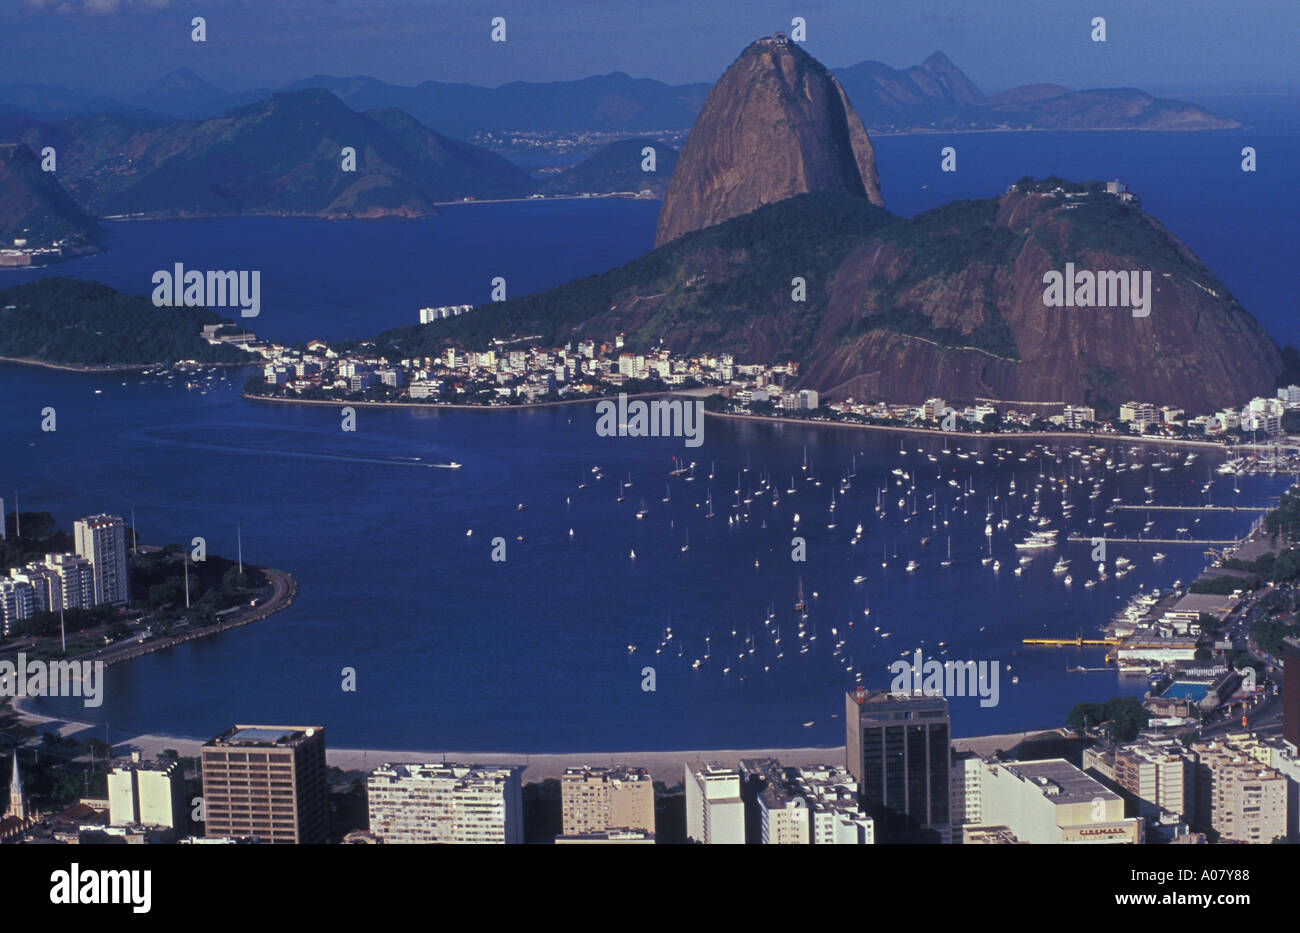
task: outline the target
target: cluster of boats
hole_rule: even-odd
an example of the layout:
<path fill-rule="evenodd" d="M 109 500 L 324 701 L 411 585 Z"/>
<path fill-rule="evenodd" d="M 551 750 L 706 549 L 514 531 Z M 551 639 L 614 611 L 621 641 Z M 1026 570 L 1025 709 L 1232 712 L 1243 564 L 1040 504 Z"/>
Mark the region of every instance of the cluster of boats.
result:
<path fill-rule="evenodd" d="M 1069 588 L 1079 572 L 1061 551 L 1063 529 L 1075 527 L 1088 539 L 1108 534 L 1097 526 L 1099 501 L 1109 488 L 1114 506 L 1132 498 L 1132 490 L 1141 487 L 1149 502 L 1157 489 L 1155 476 L 1180 471 L 1184 481 L 1198 454 L 1135 447 L 1087 445 L 1064 448 L 1041 444 L 1023 449 L 995 446 L 961 451 L 945 441 L 942 450 L 915 447 L 915 454 L 900 440 L 899 456 L 908 459 L 878 476 L 866 502 L 852 491 L 860 481 L 856 452 L 847 466 L 825 479 L 809 461 L 807 451 L 788 483 L 777 481 L 770 470 L 752 468 L 748 456 L 729 493 L 715 488 L 720 479 L 714 462 L 693 497 L 686 485 L 706 475 L 698 464 L 674 462 L 661 501 L 670 507 L 681 554 L 692 552 L 691 537 L 682 513 L 732 531 L 751 524 L 762 529 L 788 529 L 795 535 L 858 548 L 872 533 L 865 524 L 874 510 L 875 536 L 894 539 L 882 545 L 881 570 L 896 562 L 906 575 L 925 576 L 924 549 L 939 540 L 935 564 L 945 570 L 973 557 L 959 543 L 983 530 L 984 542 L 977 559 L 995 572 L 1014 554 L 1016 577 L 1028 572 L 1041 555 L 1056 552 L 1050 575 Z M 816 623 L 808 620 L 820 594 L 804 595 L 802 579 L 798 580 L 793 620 L 781 620 L 771 608 L 758 631 L 733 632 L 725 653 L 719 643 L 726 635 L 706 635 L 702 651 L 689 652 L 679 635 L 665 628 L 654 652 L 675 654 L 699 670 L 717 659 L 724 674 L 740 672 L 753 657 L 752 671 L 767 671 L 789 653 L 808 654 L 818 642 Z M 871 650 L 891 633 L 861 624 L 871 615 L 868 572 L 862 569 L 849 579 L 864 592 L 846 625 L 829 628 L 831 652 L 847 672 L 862 675 L 853 667 L 850 633 L 862 632 L 873 640 L 858 650 Z M 1122 579 L 1137 569 L 1136 556 L 1121 556 L 1089 563 L 1083 587 L 1092 588 L 1111 578 Z M 797 498 L 799 508 L 780 521 L 782 498 Z M 630 474 L 618 485 L 617 500 L 623 503 L 634 483 Z M 643 497 L 634 515 L 642 523 L 653 514 Z M 763 553 L 780 552 L 785 543 L 760 552 L 753 565 L 759 571 Z M 1214 484 L 1213 477 L 1200 491 L 1207 500 Z M 1149 560 L 1159 563 L 1166 557 L 1157 551 Z M 689 503 L 670 506 L 685 496 Z M 978 498 L 985 498 L 982 518 Z"/>

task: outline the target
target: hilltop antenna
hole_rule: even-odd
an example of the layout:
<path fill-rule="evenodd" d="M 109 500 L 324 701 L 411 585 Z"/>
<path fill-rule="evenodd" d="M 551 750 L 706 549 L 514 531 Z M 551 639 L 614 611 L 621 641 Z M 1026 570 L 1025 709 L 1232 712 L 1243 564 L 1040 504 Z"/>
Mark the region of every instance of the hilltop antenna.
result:
<path fill-rule="evenodd" d="M 136 525 L 134 512 L 134 508 L 132 505 L 131 508 L 132 545 L 132 553 L 138 553 L 138 542 L 136 530 Z"/>
<path fill-rule="evenodd" d="M 240 523 L 237 521 L 237 543 L 238 565 L 238 572 L 242 577 L 242 531 Z"/>
<path fill-rule="evenodd" d="M 18 499 L 18 491 L 15 489 L 14 497 L 16 538 L 21 538 L 20 517 Z"/>
<path fill-rule="evenodd" d="M 188 582 L 188 552 L 183 550 L 183 569 L 185 593 L 186 610 L 190 609 L 190 602 Z"/>

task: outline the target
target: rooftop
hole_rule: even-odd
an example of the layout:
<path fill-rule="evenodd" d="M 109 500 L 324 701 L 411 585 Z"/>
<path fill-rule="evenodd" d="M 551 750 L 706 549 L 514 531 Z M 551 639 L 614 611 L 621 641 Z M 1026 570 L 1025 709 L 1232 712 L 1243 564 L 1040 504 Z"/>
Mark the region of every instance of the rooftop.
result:
<path fill-rule="evenodd" d="M 303 743 L 317 734 L 323 734 L 323 726 L 295 726 L 249 725 L 236 724 L 224 733 L 207 742 L 204 747 L 226 746 L 245 747 L 293 747 Z"/>
<path fill-rule="evenodd" d="M 1007 771 L 1039 787 L 1047 798 L 1058 806 L 1092 801 L 1097 798 L 1105 800 L 1120 800 L 1117 795 L 1064 759 L 1049 759 L 1037 761 L 1001 763 Z"/>

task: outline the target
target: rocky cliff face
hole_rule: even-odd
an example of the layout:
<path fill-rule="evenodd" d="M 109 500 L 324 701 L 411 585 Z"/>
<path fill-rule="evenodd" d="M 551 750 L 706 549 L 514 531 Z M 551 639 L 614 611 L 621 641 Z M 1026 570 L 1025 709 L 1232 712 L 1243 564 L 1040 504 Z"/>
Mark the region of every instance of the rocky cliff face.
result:
<path fill-rule="evenodd" d="M 800 383 L 833 396 L 914 401 L 937 395 L 968 402 L 979 398 L 1086 403 L 1108 411 L 1127 399 L 1151 400 L 1200 414 L 1271 391 L 1283 364 L 1275 343 L 1190 250 L 1147 213 L 1096 190 L 1070 199 L 1048 192 L 1018 189 L 989 202 L 975 202 L 970 217 L 947 220 L 940 216 L 917 218 L 932 245 L 956 260 L 938 266 L 930 249 L 909 236 L 875 239 L 853 249 L 827 282 L 827 303 Z M 1053 307 L 1044 305 L 1045 274 L 1065 271 L 1068 262 L 1079 272 L 1150 272 L 1148 315 L 1135 317 L 1130 307 Z M 966 252 L 959 240 L 989 244 L 977 254 Z"/>
<path fill-rule="evenodd" d="M 823 66 L 796 45 L 777 39 L 762 39 L 748 47 L 728 69 L 709 94 L 685 144 L 667 192 L 658 222 L 656 246 L 688 233 L 749 212 L 761 206 L 810 192 L 833 192 L 867 199 L 883 205 L 872 147 L 861 122 L 836 79 Z"/>

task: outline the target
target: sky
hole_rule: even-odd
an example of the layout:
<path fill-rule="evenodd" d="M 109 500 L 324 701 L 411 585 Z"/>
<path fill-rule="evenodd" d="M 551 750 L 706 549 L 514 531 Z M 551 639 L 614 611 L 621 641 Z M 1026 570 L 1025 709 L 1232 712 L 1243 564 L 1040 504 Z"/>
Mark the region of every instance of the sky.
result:
<path fill-rule="evenodd" d="M 436 80 L 495 86 L 507 82 L 565 80 L 617 71 L 672 83 L 713 82 L 753 38 L 789 28 L 796 15 L 806 20 L 806 50 L 833 68 L 872 58 L 902 69 L 941 49 L 987 93 L 1022 84 L 1049 82 L 1076 88 L 1130 86 L 1165 95 L 1248 90 L 1300 91 L 1300 62 L 1294 52 L 1300 35 L 1300 0 L 737 0 L 218 0 L 0 0 L 0 81 L 50 84 L 122 96 L 177 68 L 190 68 L 225 91 L 278 86 L 315 74 L 368 75 L 401 85 Z M 197 15 L 206 19 L 207 42 L 192 42 L 190 20 Z M 506 42 L 491 42 L 491 19 L 506 19 Z M 1106 18 L 1106 42 L 1091 41 L 1092 18 Z"/>

